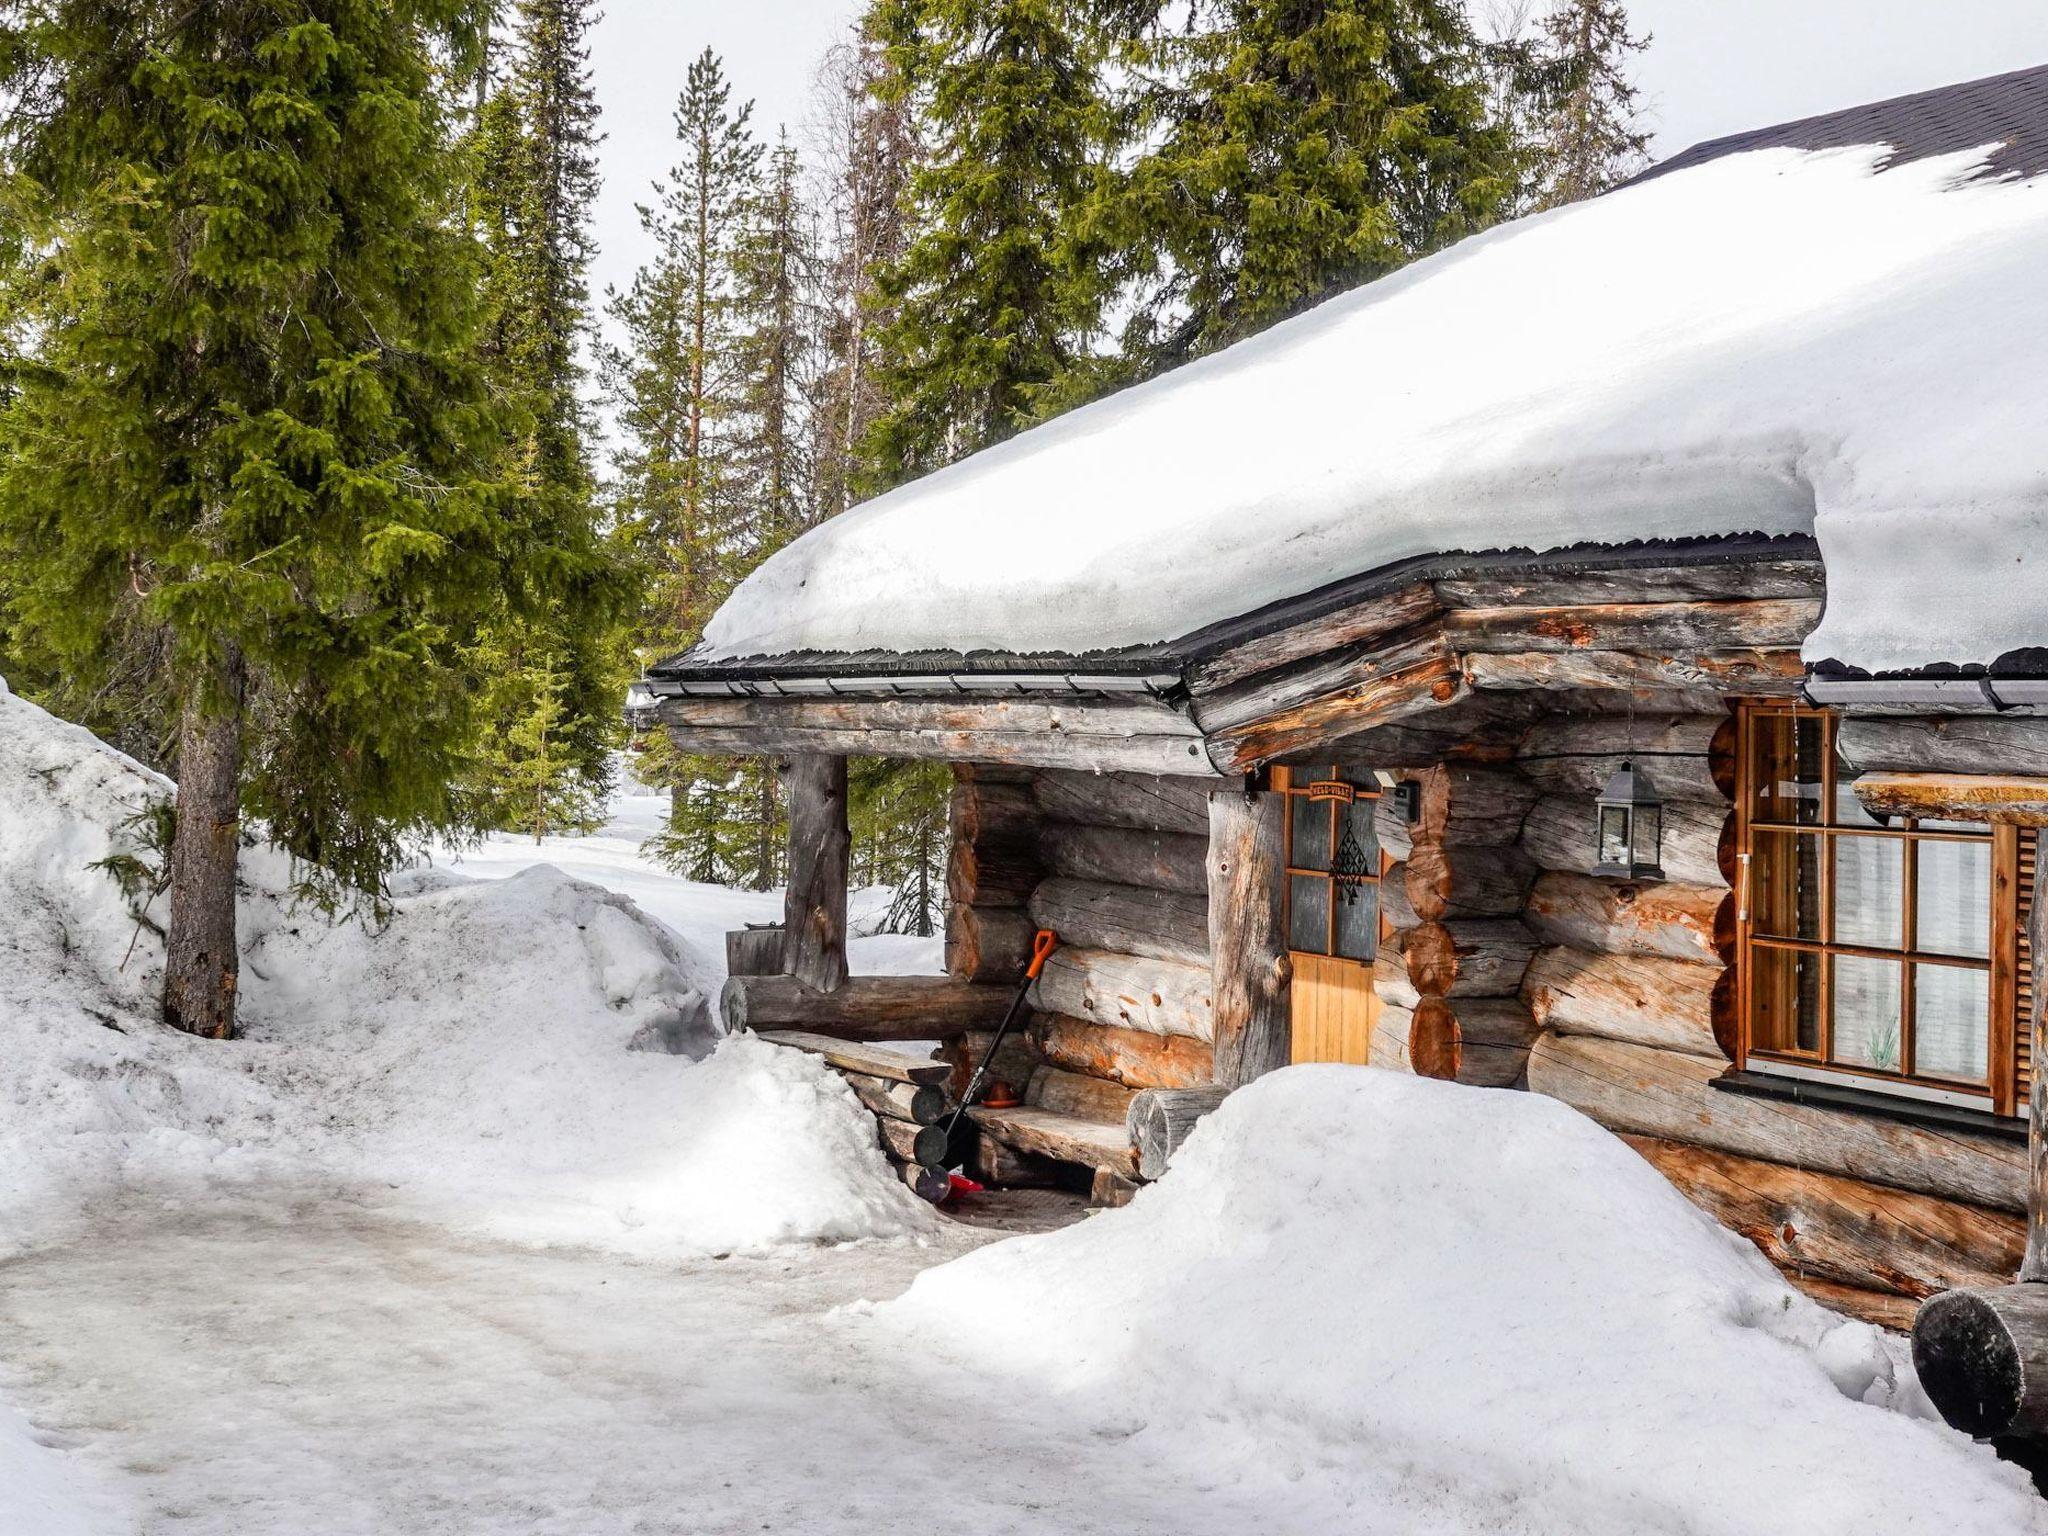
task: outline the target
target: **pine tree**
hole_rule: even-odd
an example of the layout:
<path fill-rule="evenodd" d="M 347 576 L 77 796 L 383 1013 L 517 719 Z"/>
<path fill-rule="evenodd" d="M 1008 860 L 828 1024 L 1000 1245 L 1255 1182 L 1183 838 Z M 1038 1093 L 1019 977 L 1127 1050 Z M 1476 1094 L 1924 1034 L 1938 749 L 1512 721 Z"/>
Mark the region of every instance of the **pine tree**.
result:
<path fill-rule="evenodd" d="M 473 208 L 487 247 L 485 351 L 500 395 L 519 413 L 517 467 L 529 493 L 567 539 L 601 547 L 598 493 L 586 446 L 591 432 L 580 352 L 591 331 L 587 268 L 594 251 L 588 227 L 596 191 L 597 107 L 589 78 L 587 33 L 594 17 L 590 0 L 526 0 L 518 12 L 507 77 L 485 96 L 473 136 Z M 484 824 L 531 831 L 534 805 L 558 808 L 565 818 L 546 830 L 584 830 L 608 794 L 626 667 L 623 582 L 559 606 L 537 593 L 531 620 L 503 620 L 479 633 L 468 663 L 485 680 L 485 734 L 467 783 Z M 542 769 L 553 777 L 545 793 L 534 796 L 530 781 Z M 550 722 L 542 739 L 532 735 L 534 721 Z"/>
<path fill-rule="evenodd" d="M 0 533 L 14 562 L 16 619 L 79 677 L 104 677 L 120 658 L 106 636 L 123 618 L 161 631 L 177 728 L 178 807 L 163 1009 L 167 1023 L 220 1037 L 234 1031 L 236 870 L 243 818 L 259 818 L 322 890 L 373 893 L 412 841 L 461 817 L 455 773 L 470 744 L 474 715 L 458 639 L 524 592 L 577 589 L 593 578 L 591 550 L 552 543 L 553 525 L 502 471 L 502 428 L 475 360 L 478 262 L 457 207 L 461 179 L 449 129 L 450 78 L 438 61 L 473 48 L 470 0 L 219 0 L 209 5 L 61 0 L 15 34 L 9 85 L 29 107 L 8 121 L 11 213 L 32 234 L 57 280 L 38 286 L 37 348 L 0 420 Z"/>
<path fill-rule="evenodd" d="M 745 381 L 745 462 L 749 480 L 751 564 L 782 546 L 814 521 L 805 401 L 815 348 L 811 298 L 816 282 L 816 242 L 801 191 L 802 165 L 785 135 L 767 161 L 765 174 L 751 202 L 747 228 L 737 251 L 738 311 L 742 328 L 737 356 Z"/>
<path fill-rule="evenodd" d="M 1565 0 L 1542 20 L 1542 53 L 1560 69 L 1568 83 L 1561 99 L 1544 115 L 1538 152 L 1539 176 L 1534 205 L 1550 209 L 1600 194 L 1646 165 L 1648 134 L 1641 128 L 1637 88 L 1628 77 L 1629 60 L 1649 46 L 1650 36 L 1632 37 L 1625 8 L 1619 0 Z"/>
<path fill-rule="evenodd" d="M 813 387 L 810 417 L 817 516 L 831 516 L 852 507 L 869 477 L 865 457 L 876 423 L 887 407 L 880 338 L 888 334 L 898 311 L 877 278 L 901 263 L 909 242 L 908 189 L 920 152 L 906 92 L 891 81 L 889 57 L 876 39 L 864 33 L 830 51 L 820 73 L 821 154 L 829 189 L 826 198 L 826 248 L 818 270 L 819 347 L 823 360 Z"/>
<path fill-rule="evenodd" d="M 1108 122 L 1082 0 L 880 0 L 869 23 L 889 52 L 883 88 L 920 118 L 927 156 L 911 179 L 914 236 L 881 283 L 897 310 L 880 342 L 886 410 L 872 430 L 870 445 L 878 483 L 890 483 L 936 467 L 1014 433 L 1044 415 L 1067 372 L 1085 360 L 1088 339 L 1098 326 L 1101 293 L 1067 248 L 1069 223 L 1103 154 Z"/>
<path fill-rule="evenodd" d="M 1128 132 L 1149 148 L 1092 200 L 1091 213 L 1140 290 L 1126 350 L 1154 368 L 1218 348 L 1344 288 L 1376 278 L 1503 215 L 1516 194 L 1516 148 L 1511 131 L 1490 109 L 1488 77 L 1463 7 L 1452 0 L 1194 0 L 1183 17 L 1178 7 L 1141 6 L 1127 60 L 1136 86 Z"/>

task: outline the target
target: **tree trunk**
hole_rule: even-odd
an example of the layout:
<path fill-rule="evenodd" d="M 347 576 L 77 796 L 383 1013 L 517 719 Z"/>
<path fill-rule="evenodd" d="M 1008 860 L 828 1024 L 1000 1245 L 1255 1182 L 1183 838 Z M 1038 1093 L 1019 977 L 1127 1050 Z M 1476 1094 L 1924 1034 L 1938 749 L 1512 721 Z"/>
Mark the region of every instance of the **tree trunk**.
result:
<path fill-rule="evenodd" d="M 224 709 L 209 714 L 197 697 L 186 702 L 180 724 L 176 829 L 170 855 L 171 914 L 167 935 L 161 1017 L 172 1027 L 209 1038 L 230 1040 L 235 1034 L 239 963 L 236 923 L 242 713 L 246 678 L 239 652 L 224 661 L 219 679 Z"/>

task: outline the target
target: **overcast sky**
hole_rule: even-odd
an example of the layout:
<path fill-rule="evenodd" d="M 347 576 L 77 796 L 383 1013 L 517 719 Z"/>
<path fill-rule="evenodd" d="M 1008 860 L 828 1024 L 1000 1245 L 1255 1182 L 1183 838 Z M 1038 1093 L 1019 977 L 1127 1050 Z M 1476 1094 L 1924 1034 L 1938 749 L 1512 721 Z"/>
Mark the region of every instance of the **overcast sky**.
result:
<path fill-rule="evenodd" d="M 1655 38 L 1639 69 L 1659 156 L 1703 139 L 1950 82 L 2048 62 L 2048 0 L 1630 0 L 1630 17 Z M 723 57 L 738 100 L 752 97 L 766 138 L 780 122 L 796 126 L 803 118 L 818 58 L 841 36 L 856 8 L 852 0 L 605 0 L 605 15 L 593 39 L 593 63 L 607 138 L 602 155 L 605 184 L 596 225 L 601 247 L 595 286 L 625 285 L 643 252 L 633 206 L 674 160 L 671 113 L 687 62 L 708 45 Z"/>

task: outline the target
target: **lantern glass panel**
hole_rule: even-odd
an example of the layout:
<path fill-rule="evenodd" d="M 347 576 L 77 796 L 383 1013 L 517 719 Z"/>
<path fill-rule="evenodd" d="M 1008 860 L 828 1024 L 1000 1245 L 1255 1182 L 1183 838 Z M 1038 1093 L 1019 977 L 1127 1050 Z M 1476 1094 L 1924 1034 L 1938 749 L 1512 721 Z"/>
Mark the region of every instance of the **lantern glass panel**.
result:
<path fill-rule="evenodd" d="M 1661 817 L 1661 806 L 1654 804 L 1638 804 L 1633 813 L 1633 862 L 1637 868 L 1649 868 L 1660 865 Z"/>
<path fill-rule="evenodd" d="M 1632 810 L 1626 806 L 1603 805 L 1599 809 L 1599 831 L 1598 846 L 1599 862 L 1606 866 L 1627 867 L 1631 862 L 1631 832 Z"/>

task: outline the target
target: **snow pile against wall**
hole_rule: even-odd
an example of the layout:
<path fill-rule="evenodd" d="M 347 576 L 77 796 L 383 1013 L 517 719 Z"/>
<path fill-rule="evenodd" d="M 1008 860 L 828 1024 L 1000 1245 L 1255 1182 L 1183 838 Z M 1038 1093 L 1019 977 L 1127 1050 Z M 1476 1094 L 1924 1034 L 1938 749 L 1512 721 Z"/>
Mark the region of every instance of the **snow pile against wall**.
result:
<path fill-rule="evenodd" d="M 1129 1206 L 1066 1231 L 1004 1243 L 924 1274 L 904 1297 L 877 1310 L 880 1323 L 1070 1393 L 1077 1422 L 1091 1408 L 1136 1440 L 1132 1454 L 1186 1457 L 1210 1481 L 1364 1468 L 1349 1497 L 1385 1530 L 1637 1533 L 1939 1536 L 2048 1531 L 2048 1516 L 2018 1472 L 1931 1419 L 1901 1344 L 1799 1298 L 1752 1248 L 1697 1211 L 1622 1143 L 1564 1105 L 1526 1094 L 1459 1087 L 1372 1069 L 1316 1066 L 1283 1070 L 1238 1093 L 1198 1128 L 1165 1178 Z"/>
<path fill-rule="evenodd" d="M 1829 606 L 1807 654 L 1877 668 L 1983 660 L 2048 641 L 2048 587 L 2034 563 L 2048 519 L 2048 472 L 2040 431 L 2048 387 L 2048 183 L 1966 180 L 1982 156 L 1933 157 L 1879 172 L 1883 148 L 1736 154 L 1484 234 L 1198 363 L 1080 410 L 827 522 L 763 564 L 707 626 L 707 656 L 876 648 L 1077 652 L 1162 640 L 1394 561 L 1438 553 L 1733 533 L 1817 533 L 1829 572 Z"/>
<path fill-rule="evenodd" d="M 62 1217 L 114 1185 L 188 1191 L 263 1175 L 376 1192 L 444 1210 L 448 1219 L 518 1240 L 582 1242 L 647 1253 L 724 1251 L 792 1240 L 836 1240 L 919 1231 L 933 1218 L 888 1172 L 867 1117 L 841 1081 L 814 1062 L 748 1038 L 716 1041 L 703 1001 L 720 969 L 624 897 L 543 867 L 488 882 L 430 869 L 401 878 L 389 922 L 374 929 L 289 902 L 285 860 L 265 847 L 245 852 L 241 1042 L 194 1041 L 153 1022 L 162 946 L 134 923 L 110 878 L 86 866 L 133 841 L 124 819 L 168 790 L 161 779 L 20 699 L 0 694 L 0 1250 L 57 1236 Z"/>

